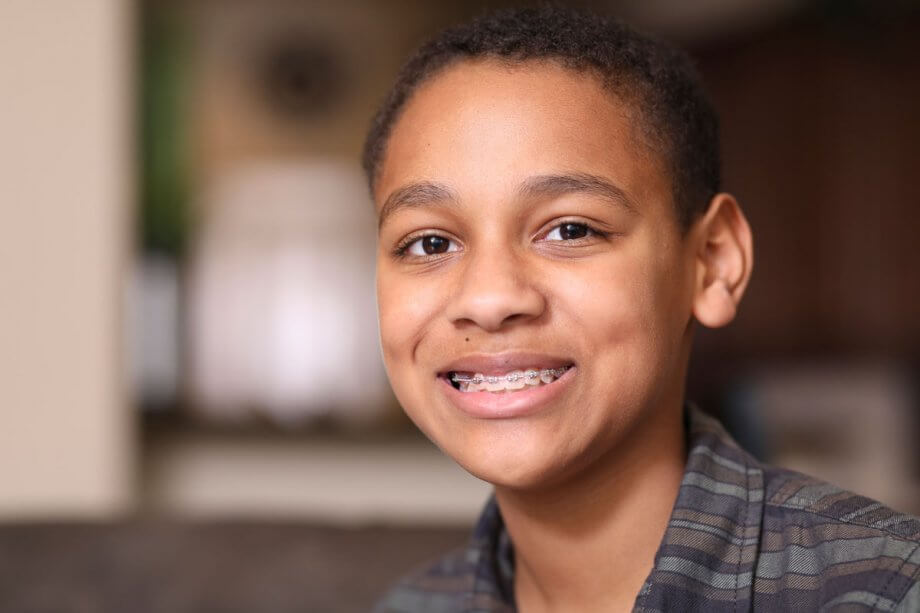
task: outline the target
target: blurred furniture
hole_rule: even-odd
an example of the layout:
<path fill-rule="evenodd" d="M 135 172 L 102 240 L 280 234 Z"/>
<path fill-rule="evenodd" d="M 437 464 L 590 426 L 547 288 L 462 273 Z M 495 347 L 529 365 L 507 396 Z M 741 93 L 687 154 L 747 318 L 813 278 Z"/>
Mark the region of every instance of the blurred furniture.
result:
<path fill-rule="evenodd" d="M 915 514 L 920 513 L 920 479 L 915 434 L 918 428 L 916 410 L 916 391 L 907 368 L 894 363 L 825 361 L 805 363 L 785 363 L 771 367 L 765 364 L 735 384 L 726 406 L 726 421 L 744 447 L 770 463 L 809 474 L 878 500 L 896 509 Z"/>

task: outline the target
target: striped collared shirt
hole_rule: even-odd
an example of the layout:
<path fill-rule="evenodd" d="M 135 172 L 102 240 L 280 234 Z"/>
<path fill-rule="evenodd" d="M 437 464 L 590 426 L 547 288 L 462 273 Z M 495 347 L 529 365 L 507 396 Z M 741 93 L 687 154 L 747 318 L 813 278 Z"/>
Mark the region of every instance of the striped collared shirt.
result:
<path fill-rule="evenodd" d="M 678 496 L 651 572 L 636 599 L 634 612 L 704 611 L 709 612 L 774 611 L 920 611 L 920 520 L 891 510 L 874 501 L 798 473 L 763 465 L 740 448 L 729 436 L 718 421 L 691 407 L 688 411 L 688 458 Z M 516 612 L 513 593 L 513 549 L 494 498 L 487 503 L 468 546 L 405 578 L 374 609 L 380 613 Z"/>

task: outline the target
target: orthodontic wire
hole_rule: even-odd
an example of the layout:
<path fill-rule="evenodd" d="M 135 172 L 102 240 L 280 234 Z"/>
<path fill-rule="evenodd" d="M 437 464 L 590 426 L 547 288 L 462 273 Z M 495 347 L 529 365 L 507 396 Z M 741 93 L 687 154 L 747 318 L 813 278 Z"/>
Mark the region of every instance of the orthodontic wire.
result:
<path fill-rule="evenodd" d="M 523 378 L 535 378 L 547 375 L 552 375 L 558 378 L 567 371 L 569 367 L 561 367 L 556 369 L 530 370 L 525 371 L 521 374 L 512 373 L 504 376 L 486 376 L 480 377 L 465 375 L 454 373 L 450 380 L 459 383 L 461 382 L 477 384 L 485 382 L 493 384 L 497 383 L 501 380 L 513 382 Z"/>

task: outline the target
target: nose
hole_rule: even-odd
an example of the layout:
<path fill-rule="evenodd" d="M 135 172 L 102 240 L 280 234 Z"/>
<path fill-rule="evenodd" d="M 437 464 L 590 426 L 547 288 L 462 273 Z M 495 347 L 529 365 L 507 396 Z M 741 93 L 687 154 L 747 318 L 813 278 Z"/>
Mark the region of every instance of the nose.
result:
<path fill-rule="evenodd" d="M 446 310 L 446 315 L 455 325 L 472 324 L 488 332 L 495 332 L 514 322 L 529 320 L 538 317 L 544 312 L 546 304 L 544 295 L 532 282 L 522 261 L 511 253 L 491 249 L 488 253 L 482 252 L 474 256 L 470 255 L 465 263 L 457 291 Z"/>

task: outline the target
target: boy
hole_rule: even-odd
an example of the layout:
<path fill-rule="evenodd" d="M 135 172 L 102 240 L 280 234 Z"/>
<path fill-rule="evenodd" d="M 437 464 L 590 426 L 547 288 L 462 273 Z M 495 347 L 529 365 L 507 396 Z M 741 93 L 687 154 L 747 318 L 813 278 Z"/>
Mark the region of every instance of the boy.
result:
<path fill-rule="evenodd" d="M 752 238 L 735 198 L 720 191 L 717 120 L 685 55 L 609 20 L 556 7 L 499 12 L 449 30 L 420 49 L 404 69 L 369 132 L 364 159 L 379 218 L 377 285 L 384 359 L 394 390 L 412 421 L 465 469 L 495 486 L 468 547 L 403 580 L 379 605 L 379 611 L 782 611 L 791 609 L 920 610 L 920 523 L 862 498 L 797 474 L 760 465 L 733 442 L 718 423 L 684 402 L 684 385 L 694 324 L 719 327 L 732 321 L 752 271 Z"/>

